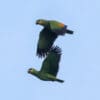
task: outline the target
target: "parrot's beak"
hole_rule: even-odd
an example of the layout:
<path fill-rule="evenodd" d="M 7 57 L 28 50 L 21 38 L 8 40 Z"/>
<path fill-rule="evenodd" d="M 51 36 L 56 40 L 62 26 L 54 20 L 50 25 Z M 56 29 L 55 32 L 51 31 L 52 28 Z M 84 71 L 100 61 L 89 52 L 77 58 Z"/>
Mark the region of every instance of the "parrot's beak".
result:
<path fill-rule="evenodd" d="M 29 70 L 26 72 L 30 73 L 30 70 Z"/>
<path fill-rule="evenodd" d="M 36 22 L 36 26 L 37 25 L 40 23 Z"/>
<path fill-rule="evenodd" d="M 30 73 L 31 71 L 31 69 L 27 69 L 29 70 L 26 72 Z"/>

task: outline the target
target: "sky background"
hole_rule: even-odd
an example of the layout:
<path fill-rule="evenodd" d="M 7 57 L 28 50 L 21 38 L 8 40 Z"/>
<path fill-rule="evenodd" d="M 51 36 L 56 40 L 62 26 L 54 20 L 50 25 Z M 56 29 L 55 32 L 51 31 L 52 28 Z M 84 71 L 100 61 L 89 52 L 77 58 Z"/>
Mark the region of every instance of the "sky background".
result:
<path fill-rule="evenodd" d="M 0 100 L 100 100 L 100 1 L 98 0 L 1 0 L 0 3 Z M 35 21 L 40 18 L 57 20 L 66 24 L 68 28 L 74 30 L 74 35 L 67 35 L 63 37 L 61 36 L 56 40 L 55 45 L 59 45 L 62 49 L 62 58 L 60 64 L 60 69 L 57 77 L 66 81 L 62 84 L 55 82 L 48 82 L 42 81 L 31 75 L 27 73 L 27 70 L 32 67 L 36 68 L 38 71 L 41 67 L 41 64 L 43 60 L 39 59 L 36 55 L 36 49 L 38 37 L 39 33 L 42 28 L 41 26 L 36 26 Z"/>

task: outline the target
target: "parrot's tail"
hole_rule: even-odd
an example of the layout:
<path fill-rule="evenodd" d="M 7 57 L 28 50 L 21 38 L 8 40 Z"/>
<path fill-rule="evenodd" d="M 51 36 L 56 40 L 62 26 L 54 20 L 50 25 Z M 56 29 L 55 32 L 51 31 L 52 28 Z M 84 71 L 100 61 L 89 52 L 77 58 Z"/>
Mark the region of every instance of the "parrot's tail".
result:
<path fill-rule="evenodd" d="M 67 28 L 66 33 L 71 34 L 73 34 L 73 31 L 68 29 Z"/>
<path fill-rule="evenodd" d="M 65 82 L 64 81 L 64 80 L 57 79 L 56 81 L 60 82 L 61 83 Z"/>

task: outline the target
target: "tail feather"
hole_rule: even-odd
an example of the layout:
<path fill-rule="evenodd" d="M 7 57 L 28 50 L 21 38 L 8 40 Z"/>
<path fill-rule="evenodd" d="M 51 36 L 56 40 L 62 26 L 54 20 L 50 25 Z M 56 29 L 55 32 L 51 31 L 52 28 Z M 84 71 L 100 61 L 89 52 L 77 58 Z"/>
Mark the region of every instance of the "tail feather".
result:
<path fill-rule="evenodd" d="M 73 34 L 73 31 L 68 29 L 67 28 L 66 33 L 71 34 Z"/>
<path fill-rule="evenodd" d="M 63 81 L 65 80 L 57 79 L 55 80 L 61 83 L 65 82 Z"/>

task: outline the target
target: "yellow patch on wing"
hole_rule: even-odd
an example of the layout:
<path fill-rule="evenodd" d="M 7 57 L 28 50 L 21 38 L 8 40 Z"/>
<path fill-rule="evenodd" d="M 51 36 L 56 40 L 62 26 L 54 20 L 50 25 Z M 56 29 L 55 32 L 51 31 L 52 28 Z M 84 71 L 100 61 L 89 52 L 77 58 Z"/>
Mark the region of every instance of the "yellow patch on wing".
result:
<path fill-rule="evenodd" d="M 61 23 L 59 23 L 59 27 L 64 27 L 65 25 Z"/>

